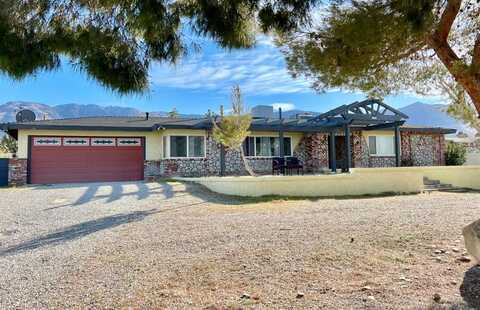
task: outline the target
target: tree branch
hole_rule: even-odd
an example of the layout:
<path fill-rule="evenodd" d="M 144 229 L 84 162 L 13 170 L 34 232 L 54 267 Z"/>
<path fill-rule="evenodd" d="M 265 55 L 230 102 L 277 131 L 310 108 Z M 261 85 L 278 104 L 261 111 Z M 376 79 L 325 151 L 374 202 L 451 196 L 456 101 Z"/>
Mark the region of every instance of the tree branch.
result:
<path fill-rule="evenodd" d="M 471 65 L 473 73 L 479 75 L 480 75 L 480 33 L 478 33 L 476 39 L 473 51 L 472 65 Z"/>
<path fill-rule="evenodd" d="M 442 15 L 437 29 L 434 34 L 436 40 L 443 41 L 447 41 L 450 31 L 455 19 L 459 12 L 461 6 L 462 0 L 448 0 L 447 5 Z"/>

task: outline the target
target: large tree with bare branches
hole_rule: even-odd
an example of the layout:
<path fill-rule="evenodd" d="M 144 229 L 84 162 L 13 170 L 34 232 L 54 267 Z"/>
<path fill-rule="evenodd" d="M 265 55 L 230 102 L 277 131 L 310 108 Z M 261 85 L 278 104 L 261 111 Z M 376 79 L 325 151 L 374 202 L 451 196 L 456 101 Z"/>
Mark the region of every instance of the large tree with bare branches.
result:
<path fill-rule="evenodd" d="M 374 0 L 372 1 L 335 1 L 328 6 L 319 17 L 315 25 L 285 37 L 279 42 L 283 45 L 289 67 L 294 75 L 304 75 L 313 80 L 314 87 L 320 90 L 327 88 L 339 87 L 364 91 L 377 96 L 381 96 L 407 90 L 413 90 L 419 93 L 447 95 L 453 103 L 464 107 L 452 109 L 459 118 L 470 106 L 480 114 L 480 2 L 475 0 Z"/>

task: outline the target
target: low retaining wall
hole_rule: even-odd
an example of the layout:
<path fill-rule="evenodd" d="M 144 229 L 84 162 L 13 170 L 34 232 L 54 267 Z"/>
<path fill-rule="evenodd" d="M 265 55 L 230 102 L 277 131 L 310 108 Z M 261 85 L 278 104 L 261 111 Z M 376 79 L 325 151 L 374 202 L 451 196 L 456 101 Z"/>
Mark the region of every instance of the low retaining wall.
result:
<path fill-rule="evenodd" d="M 425 167 L 409 167 L 387 168 L 383 168 L 373 169 L 386 174 L 395 171 L 402 171 L 420 173 L 425 177 L 432 180 L 437 180 L 445 184 L 450 184 L 456 187 L 468 188 L 473 189 L 480 190 L 480 166 L 429 166 Z M 356 168 L 351 170 L 359 173 L 370 170 L 369 168 Z"/>
<path fill-rule="evenodd" d="M 223 194 L 254 197 L 272 195 L 317 197 L 367 195 L 372 195 L 386 193 L 418 193 L 424 190 L 423 178 L 425 177 L 458 187 L 480 190 L 480 166 L 437 166 L 433 167 L 364 168 L 355 168 L 348 174 L 300 176 L 222 177 L 182 178 L 182 180 L 191 181 L 201 184 L 213 191 Z"/>
<path fill-rule="evenodd" d="M 285 176 L 237 177 L 215 177 L 193 178 L 181 178 L 182 180 L 191 181 L 201 184 L 215 192 L 229 195 L 257 197 L 271 195 L 318 197 L 358 195 L 372 195 L 386 193 L 418 193 L 423 191 L 423 176 L 420 172 L 408 171 L 391 171 L 387 173 L 370 168 L 363 171 L 346 174 L 305 176 Z"/>

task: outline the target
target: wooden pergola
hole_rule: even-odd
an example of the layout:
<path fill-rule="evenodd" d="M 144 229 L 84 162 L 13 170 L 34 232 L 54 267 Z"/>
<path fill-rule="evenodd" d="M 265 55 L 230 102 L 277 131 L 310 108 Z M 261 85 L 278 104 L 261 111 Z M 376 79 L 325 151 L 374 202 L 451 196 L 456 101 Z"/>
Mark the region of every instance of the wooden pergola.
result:
<path fill-rule="evenodd" d="M 395 135 L 395 149 L 396 167 L 401 166 L 400 149 L 401 149 L 400 140 L 400 126 L 404 124 L 408 116 L 376 99 L 370 99 L 359 102 L 355 102 L 348 105 L 344 105 L 317 116 L 309 120 L 310 125 L 316 125 L 329 129 L 329 165 L 331 170 L 336 172 L 337 168 L 335 149 L 335 136 L 337 131 L 343 129 L 345 137 L 345 164 L 342 171 L 347 173 L 352 165 L 352 159 L 350 139 L 352 126 L 356 127 L 360 127 L 364 130 L 373 130 L 393 128 Z"/>

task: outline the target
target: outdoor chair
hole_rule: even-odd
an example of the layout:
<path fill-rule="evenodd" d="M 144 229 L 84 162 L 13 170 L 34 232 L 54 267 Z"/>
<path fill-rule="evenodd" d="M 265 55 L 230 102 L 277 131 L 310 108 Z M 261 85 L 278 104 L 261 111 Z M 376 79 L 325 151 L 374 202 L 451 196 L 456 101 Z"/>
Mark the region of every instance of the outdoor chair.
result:
<path fill-rule="evenodd" d="M 285 172 L 286 165 L 285 164 L 285 159 L 281 158 L 273 158 L 272 163 L 272 174 L 275 175 L 280 174 L 284 174 Z"/>
<path fill-rule="evenodd" d="M 296 170 L 297 175 L 301 173 L 303 176 L 304 172 L 303 165 L 298 158 L 294 157 L 289 157 L 288 159 L 287 157 L 286 166 L 287 174 L 291 174 L 293 173 L 291 172 Z"/>

